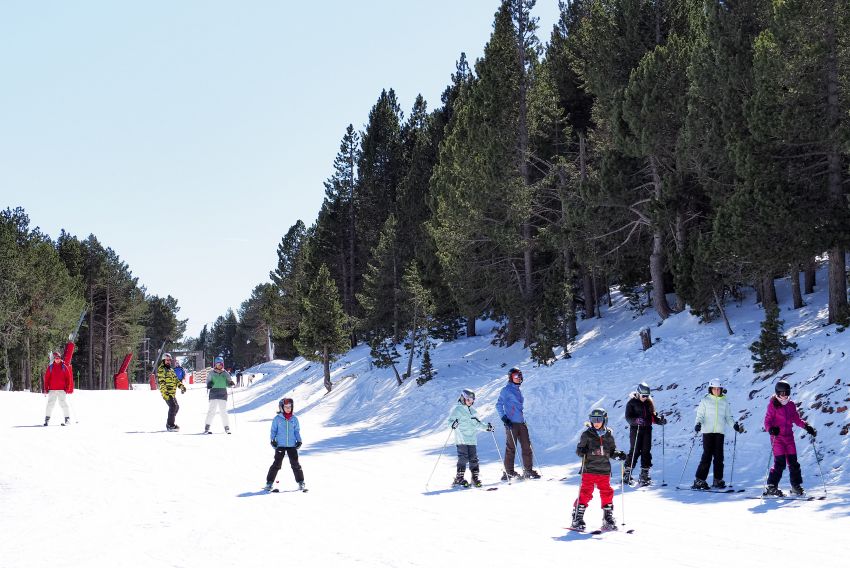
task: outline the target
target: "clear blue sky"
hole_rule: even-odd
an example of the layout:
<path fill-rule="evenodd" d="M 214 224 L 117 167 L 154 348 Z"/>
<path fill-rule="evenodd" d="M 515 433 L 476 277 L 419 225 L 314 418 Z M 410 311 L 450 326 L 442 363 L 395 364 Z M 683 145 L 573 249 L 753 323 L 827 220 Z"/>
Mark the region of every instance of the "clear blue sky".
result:
<path fill-rule="evenodd" d="M 191 336 L 231 307 L 235 309 L 277 264 L 276 247 L 286 230 L 300 217 L 308 226 L 315 220 L 341 139 L 349 122 L 361 131 L 382 88 L 394 88 L 406 115 L 420 92 L 434 109 L 462 51 L 474 62 L 488 40 L 499 0 L 222 1 L 218 0 L 72 1 L 1 1 L 0 12 L 0 208 L 23 206 L 32 222 L 55 239 L 61 228 L 84 239 L 91 232 L 120 255 L 151 294 L 176 296 Z M 540 19 L 539 37 L 546 42 L 558 13 L 557 0 L 539 0 L 534 12 Z"/>

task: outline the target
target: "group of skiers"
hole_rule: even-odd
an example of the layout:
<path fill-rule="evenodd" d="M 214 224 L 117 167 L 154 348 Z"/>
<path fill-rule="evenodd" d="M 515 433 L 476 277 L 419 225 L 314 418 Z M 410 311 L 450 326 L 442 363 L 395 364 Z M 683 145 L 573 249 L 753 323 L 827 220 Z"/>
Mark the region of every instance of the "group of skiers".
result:
<path fill-rule="evenodd" d="M 625 408 L 625 418 L 629 426 L 629 453 L 617 450 L 613 432 L 608 426 L 608 413 L 602 408 L 592 409 L 575 451 L 581 459 L 581 483 L 578 497 L 573 504 L 571 529 L 585 530 L 584 514 L 596 487 L 599 491 L 603 515 L 602 530 L 617 530 L 613 511 L 613 490 L 609 481 L 612 473 L 610 459 L 624 461 L 622 480 L 625 485 L 651 485 L 650 470 L 652 466 L 652 425 L 666 425 L 667 419 L 656 410 L 649 385 L 642 381 L 630 396 Z M 736 433 L 745 433 L 743 426 L 733 419 L 725 390 L 719 378 L 709 381 L 708 392 L 698 404 L 694 429 L 703 439 L 703 451 L 691 490 L 725 489 L 724 472 L 724 443 L 726 426 L 731 426 Z M 791 385 L 782 379 L 775 384 L 775 394 L 770 397 L 763 427 L 770 434 L 774 461 L 766 482 L 765 496 L 784 496 L 777 486 L 785 468 L 789 468 L 792 494 L 803 495 L 802 476 L 797 456 L 792 427 L 798 425 L 814 438 L 817 431 L 800 418 L 796 406 L 790 398 Z M 522 371 L 513 367 L 508 373 L 508 381 L 501 391 L 495 407 L 505 426 L 506 447 L 502 480 L 520 476 L 514 469 L 516 445 L 522 445 L 523 478 L 534 479 L 541 477 L 533 468 L 533 452 L 527 424 L 523 412 L 523 397 L 519 387 L 523 380 Z M 493 424 L 482 422 L 473 408 L 475 393 L 465 388 L 448 416 L 448 425 L 454 431 L 458 458 L 453 486 L 470 486 L 464 477 L 468 465 L 471 472 L 471 485 L 481 487 L 476 435 L 482 431 L 493 432 Z M 710 487 L 705 479 L 713 463 L 713 481 Z M 635 478 L 631 475 L 640 457 L 640 474 Z"/>

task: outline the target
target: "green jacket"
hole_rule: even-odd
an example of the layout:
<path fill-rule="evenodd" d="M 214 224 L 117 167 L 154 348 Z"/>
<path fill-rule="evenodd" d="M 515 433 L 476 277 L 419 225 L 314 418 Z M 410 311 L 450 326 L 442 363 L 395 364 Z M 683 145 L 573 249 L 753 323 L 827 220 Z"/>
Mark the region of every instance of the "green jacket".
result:
<path fill-rule="evenodd" d="M 226 370 L 218 371 L 214 369 L 207 375 L 207 388 L 209 392 L 209 399 L 212 400 L 216 399 L 227 400 L 227 386 L 235 386 L 229 373 Z"/>
<path fill-rule="evenodd" d="M 703 434 L 712 433 L 725 433 L 725 425 L 733 426 L 735 422 L 732 416 L 730 406 L 728 401 L 724 395 L 718 397 L 708 393 L 700 402 L 697 411 L 695 424 L 702 424 L 700 432 Z"/>
<path fill-rule="evenodd" d="M 487 429 L 487 424 L 482 422 L 478 419 L 476 410 L 459 401 L 452 410 L 447 421 L 449 426 L 457 419 L 459 424 L 455 430 L 455 441 L 456 445 L 477 445 L 477 433 Z"/>
<path fill-rule="evenodd" d="M 185 392 L 186 388 L 179 380 L 173 369 L 164 365 L 164 363 L 160 363 L 157 369 L 156 377 L 159 385 L 159 389 L 164 399 L 168 400 L 174 397 L 178 387 L 183 392 Z"/>

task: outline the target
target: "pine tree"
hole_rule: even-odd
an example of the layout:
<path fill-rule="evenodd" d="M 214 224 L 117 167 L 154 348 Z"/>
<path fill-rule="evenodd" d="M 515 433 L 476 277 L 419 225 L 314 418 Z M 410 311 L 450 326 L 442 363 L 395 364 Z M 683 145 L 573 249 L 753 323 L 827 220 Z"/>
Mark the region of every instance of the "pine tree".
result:
<path fill-rule="evenodd" d="M 420 386 L 433 379 L 437 373 L 432 364 L 429 345 L 426 343 L 421 362 L 419 373 L 416 380 L 417 384 Z"/>
<path fill-rule="evenodd" d="M 299 327 L 299 335 L 296 345 L 303 356 L 310 360 L 322 362 L 324 371 L 324 386 L 329 393 L 332 388 L 330 377 L 330 363 L 335 357 L 348 349 L 348 335 L 345 328 L 346 317 L 340 304 L 338 289 L 330 276 L 330 272 L 325 264 L 322 264 L 302 301 L 302 317 Z"/>
<path fill-rule="evenodd" d="M 749 347 L 754 363 L 753 368 L 756 373 L 767 372 L 772 375 L 781 370 L 790 356 L 785 352 L 796 349 L 797 345 L 786 338 L 782 331 L 783 321 L 779 319 L 779 307 L 775 305 L 767 311 L 765 320 L 761 324 L 760 338 Z"/>
<path fill-rule="evenodd" d="M 405 317 L 409 330 L 409 339 L 406 345 L 409 349 L 407 370 L 404 375 L 405 379 L 410 377 L 412 372 L 412 365 L 415 354 L 423 352 L 430 345 L 429 333 L 431 326 L 435 307 L 432 294 L 424 287 L 421 274 L 415 261 L 411 261 L 405 271 L 402 282 L 403 304 L 406 309 Z"/>

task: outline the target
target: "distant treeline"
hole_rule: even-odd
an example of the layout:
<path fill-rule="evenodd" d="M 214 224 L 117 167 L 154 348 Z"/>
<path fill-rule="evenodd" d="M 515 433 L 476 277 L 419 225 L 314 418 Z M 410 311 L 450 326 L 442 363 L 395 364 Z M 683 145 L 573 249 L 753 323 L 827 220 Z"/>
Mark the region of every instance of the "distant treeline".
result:
<path fill-rule="evenodd" d="M 63 352 L 63 347 L 85 312 L 76 342 L 73 364 L 76 387 L 88 389 L 113 388 L 112 379 L 126 354 L 134 353 L 132 372 L 139 371 L 143 338 L 149 338 L 149 359 L 154 359 L 158 349 L 166 339 L 179 339 L 185 328 L 185 320 L 177 320 L 178 302 L 170 296 L 163 298 L 148 294 L 116 252 L 102 245 L 93 234 L 82 240 L 63 231 L 54 242 L 37 228 L 32 228 L 24 209 L 7 209 L 0 212 L 0 388 L 40 390 L 42 377 L 52 351 Z"/>
<path fill-rule="evenodd" d="M 448 339 L 475 334 L 476 317 L 499 321 L 497 340 L 506 345 L 521 341 L 543 365 L 567 352 L 579 319 L 596 317 L 610 287 L 617 284 L 639 311 L 650 307 L 662 319 L 687 308 L 707 321 L 722 316 L 724 303 L 743 286 L 754 286 L 768 314 L 776 304 L 775 277 L 790 277 L 795 308 L 814 284 L 816 258 L 828 259 L 829 323 L 848 322 L 845 251 L 850 243 L 848 204 L 850 137 L 850 5 L 844 0 L 581 0 L 561 3 L 561 18 L 541 43 L 530 0 L 504 0 L 496 13 L 491 38 L 472 67 L 462 53 L 437 109 L 430 111 L 420 95 L 406 117 L 392 89 L 381 92 L 361 132 L 348 125 L 324 187 L 326 196 L 317 218 L 308 226 L 299 220 L 282 238 L 271 284 L 259 285 L 237 314 L 220 318 L 209 333 L 240 335 L 246 363 L 263 359 L 268 334 L 284 358 L 300 354 L 323 361 L 363 340 L 369 343 L 377 365 L 410 369 L 413 354 L 428 351 L 428 337 Z"/>

